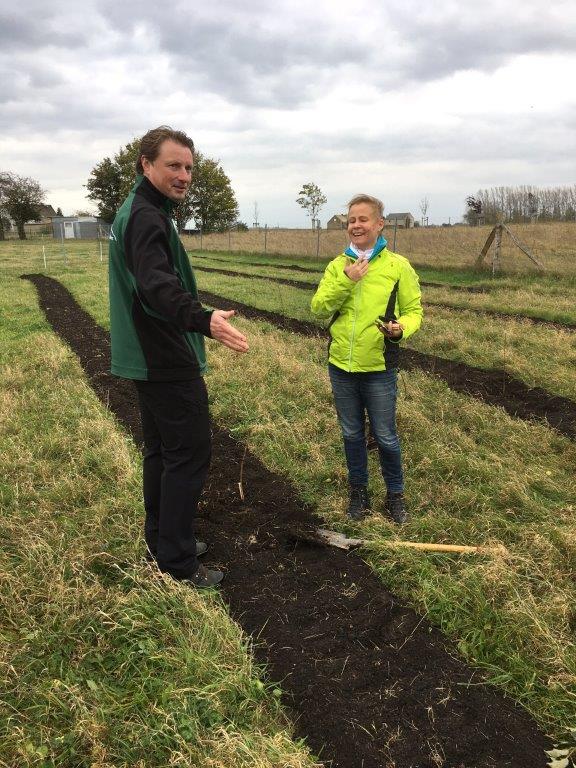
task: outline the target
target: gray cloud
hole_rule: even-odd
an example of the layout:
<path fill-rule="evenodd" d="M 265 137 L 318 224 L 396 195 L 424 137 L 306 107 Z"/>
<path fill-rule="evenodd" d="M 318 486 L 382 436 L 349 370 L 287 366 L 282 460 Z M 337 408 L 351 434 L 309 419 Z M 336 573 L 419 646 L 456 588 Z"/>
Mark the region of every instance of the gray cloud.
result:
<path fill-rule="evenodd" d="M 116 29 L 122 29 L 133 38 L 139 30 L 145 29 L 159 50 L 170 58 L 175 77 L 185 83 L 201 87 L 238 103 L 279 108 L 294 107 L 314 97 L 328 80 L 339 76 L 339 70 L 352 60 L 361 63 L 369 56 L 363 43 L 347 36 L 344 29 L 326 23 L 318 25 L 310 14 L 283 18 L 281 9 L 253 0 L 238 13 L 235 3 L 219 3 L 217 10 L 200 10 L 182 3 L 175 5 L 169 15 L 156 4 L 145 7 L 135 0 L 119 5 L 112 2 L 101 2 L 100 9 Z M 270 25 L 278 12 L 283 23 Z"/>
<path fill-rule="evenodd" d="M 50 47 L 54 48 L 63 47 L 74 49 L 85 46 L 89 38 L 90 31 L 82 26 L 78 21 L 84 17 L 78 14 L 78 9 L 69 8 L 70 14 L 63 13 L 50 4 L 31 2 L 18 6 L 13 5 L 10 10 L 0 10 L 0 51 L 4 52 L 13 51 L 19 51 L 25 48 L 38 50 L 44 48 Z"/>
<path fill-rule="evenodd" d="M 148 0 L 86 0 L 81 14 L 74 0 L 32 1 L 0 15 L 0 167 L 50 180 L 45 186 L 75 185 L 79 192 L 77 207 L 85 207 L 82 188 L 91 167 L 151 126 L 166 122 L 190 131 L 201 150 L 222 160 L 224 167 L 245 183 L 249 202 L 261 183 L 270 199 L 283 197 L 292 203 L 302 181 L 338 177 L 341 167 L 354 176 L 337 182 L 337 195 L 347 200 L 347 186 L 373 188 L 375 169 L 405 167 L 409 177 L 436 163 L 439 185 L 450 186 L 450 173 L 502 168 L 502 176 L 492 183 L 559 183 L 575 170 L 566 162 L 576 151 L 576 109 L 573 96 L 560 85 L 567 72 L 548 82 L 548 107 L 524 105 L 521 99 L 501 115 L 485 95 L 471 115 L 466 70 L 489 73 L 498 88 L 497 70 L 507 63 L 539 54 L 552 74 L 554 55 L 574 56 L 576 10 L 571 4 L 543 6 L 539 0 L 510 1 L 506 7 L 488 0 L 480 8 L 445 0 L 428 7 L 411 0 L 388 0 L 381 7 L 360 0 L 352 7 L 278 0 L 273 6 L 263 0 L 224 0 L 200 6 L 179 0 L 167 6 Z M 456 84 L 436 89 L 435 81 L 463 72 Z M 417 112 L 419 97 L 432 114 Z M 465 182 L 472 192 L 486 180 Z M 74 158 L 66 159 L 69 142 L 74 146 Z M 468 106 L 459 113 L 459 94 Z M 418 188 L 416 204 L 424 192 Z M 330 102 L 325 113 L 323 97 Z"/>
<path fill-rule="evenodd" d="M 567 2 L 561 9 L 560 4 L 545 6 L 537 0 L 526 0 L 522 3 L 487 3 L 467 7 L 449 2 L 442 5 L 421 6 L 411 2 L 395 2 L 387 6 L 388 20 L 393 22 L 392 29 L 399 33 L 403 54 L 399 60 L 398 74 L 413 81 L 431 81 L 465 70 L 492 71 L 518 55 L 561 53 L 573 53 L 576 47 L 576 9 Z"/>

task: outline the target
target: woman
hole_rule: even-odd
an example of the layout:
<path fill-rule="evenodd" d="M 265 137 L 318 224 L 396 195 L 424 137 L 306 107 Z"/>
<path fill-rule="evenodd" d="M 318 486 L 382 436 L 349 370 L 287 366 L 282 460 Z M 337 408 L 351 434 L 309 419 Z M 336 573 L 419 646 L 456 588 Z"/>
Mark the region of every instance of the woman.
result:
<path fill-rule="evenodd" d="M 321 317 L 331 317 L 330 328 L 329 372 L 337 413 L 343 436 L 350 487 L 350 498 L 347 514 L 354 520 L 362 519 L 369 511 L 367 450 L 365 436 L 365 416 L 367 412 L 373 434 L 377 442 L 382 473 L 387 487 L 386 512 L 398 524 L 405 523 L 407 516 L 404 501 L 404 484 L 400 445 L 396 428 L 397 375 L 399 362 L 399 342 L 419 330 L 423 314 L 418 276 L 406 258 L 388 250 L 381 233 L 384 226 L 383 203 L 370 195 L 361 194 L 354 197 L 348 205 L 348 232 L 351 242 L 347 250 L 329 263 L 311 303 L 312 312 Z"/>

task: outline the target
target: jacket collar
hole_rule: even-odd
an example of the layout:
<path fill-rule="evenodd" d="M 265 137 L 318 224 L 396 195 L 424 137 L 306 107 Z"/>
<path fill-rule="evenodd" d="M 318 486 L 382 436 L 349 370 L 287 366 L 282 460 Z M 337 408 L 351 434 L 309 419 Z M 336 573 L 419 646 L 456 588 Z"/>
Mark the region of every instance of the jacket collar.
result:
<path fill-rule="evenodd" d="M 141 175 L 137 175 L 135 184 L 132 189 L 134 193 L 142 195 L 147 200 L 158 208 L 161 208 L 169 214 L 171 214 L 177 205 L 162 193 L 149 181 L 147 177 Z"/>
<path fill-rule="evenodd" d="M 388 241 L 380 234 L 375 244 L 371 255 L 367 261 L 370 261 L 380 254 L 386 247 Z M 353 251 L 351 247 L 348 247 L 344 253 L 348 256 L 354 259 L 358 259 L 358 255 Z"/>

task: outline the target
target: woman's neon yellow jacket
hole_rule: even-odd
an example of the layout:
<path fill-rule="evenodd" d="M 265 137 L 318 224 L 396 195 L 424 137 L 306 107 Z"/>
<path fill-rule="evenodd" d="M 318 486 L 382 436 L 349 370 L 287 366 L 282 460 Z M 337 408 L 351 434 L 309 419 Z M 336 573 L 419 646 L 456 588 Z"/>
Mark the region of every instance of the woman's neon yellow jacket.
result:
<path fill-rule="evenodd" d="M 350 250 L 338 256 L 329 263 L 311 303 L 312 313 L 323 318 L 332 317 L 330 325 L 331 341 L 329 349 L 329 362 L 341 369 L 350 372 L 373 372 L 399 367 L 399 340 L 391 341 L 380 332 L 375 324 L 379 317 L 388 320 L 395 319 L 404 326 L 402 339 L 406 339 L 419 329 L 423 314 L 418 276 L 406 258 L 385 248 L 386 241 L 382 239 L 377 244 L 366 275 L 356 283 L 344 274 L 344 267 L 356 257 Z M 378 252 L 378 246 L 381 242 L 384 248 Z"/>

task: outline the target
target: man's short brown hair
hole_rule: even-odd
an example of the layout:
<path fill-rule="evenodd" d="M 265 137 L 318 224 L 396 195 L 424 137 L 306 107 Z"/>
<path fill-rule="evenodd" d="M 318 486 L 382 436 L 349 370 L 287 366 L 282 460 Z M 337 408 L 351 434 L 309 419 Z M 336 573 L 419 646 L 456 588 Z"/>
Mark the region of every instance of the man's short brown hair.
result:
<path fill-rule="evenodd" d="M 372 196 L 365 194 L 358 194 L 351 199 L 348 203 L 348 212 L 353 205 L 364 203 L 371 205 L 377 213 L 379 218 L 384 218 L 384 205 L 382 201 Z"/>
<path fill-rule="evenodd" d="M 162 143 L 167 140 L 171 140 L 189 148 L 194 155 L 194 145 L 193 141 L 185 132 L 173 129 L 169 126 L 164 125 L 148 131 L 141 139 L 136 166 L 136 172 L 143 176 L 142 156 L 146 157 L 150 162 L 154 162 L 159 154 Z"/>

